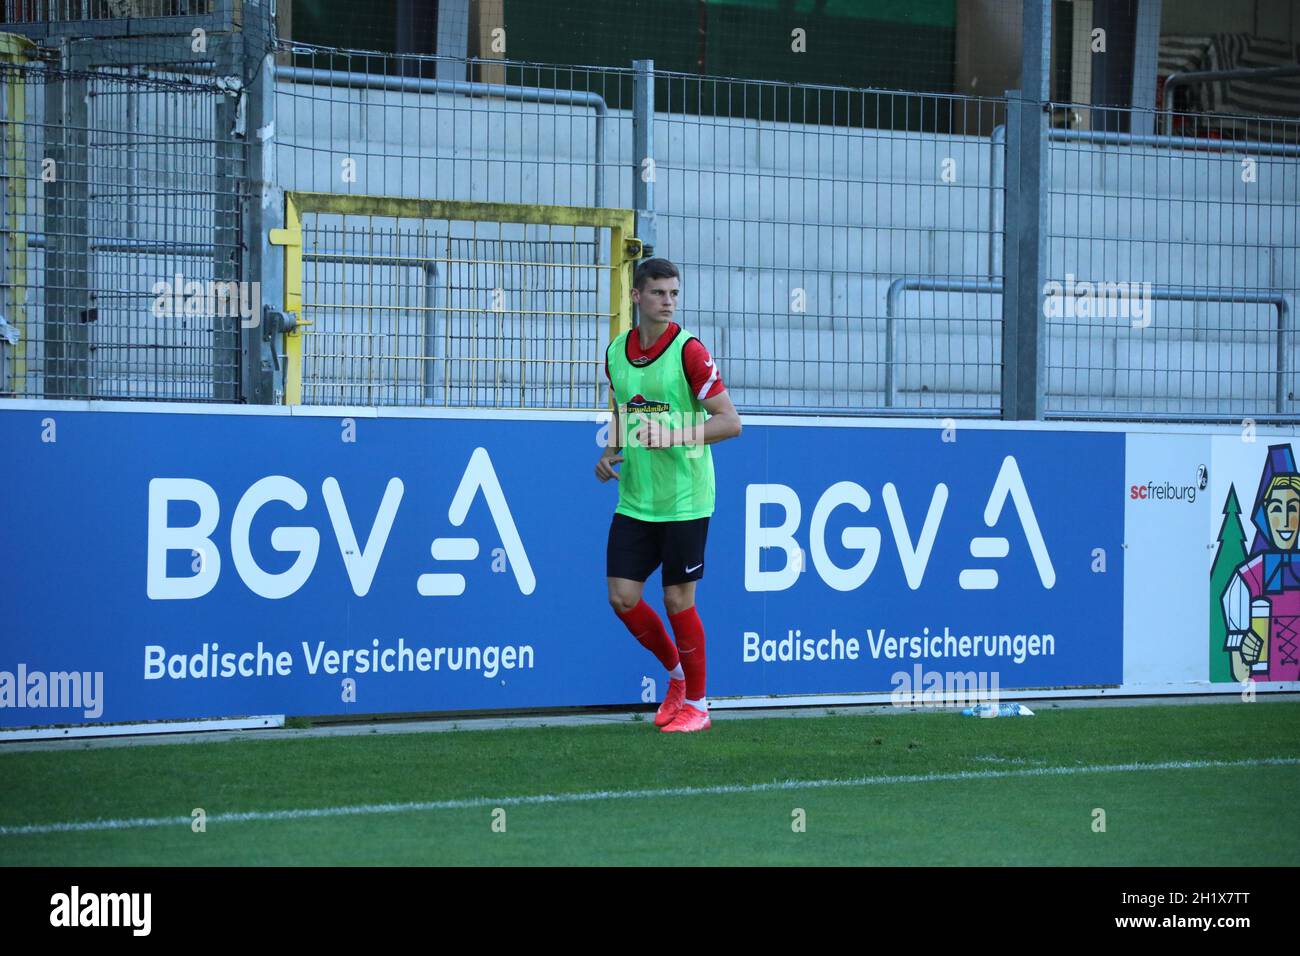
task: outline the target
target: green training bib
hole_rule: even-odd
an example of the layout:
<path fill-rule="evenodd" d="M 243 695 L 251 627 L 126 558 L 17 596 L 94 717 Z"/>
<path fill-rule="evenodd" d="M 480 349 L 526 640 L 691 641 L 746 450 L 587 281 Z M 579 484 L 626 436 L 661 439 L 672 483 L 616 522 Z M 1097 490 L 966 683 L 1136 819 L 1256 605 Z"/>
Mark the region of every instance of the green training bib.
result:
<path fill-rule="evenodd" d="M 628 336 L 638 334 L 634 328 L 611 341 L 607 354 L 610 376 L 622 428 L 621 453 L 624 459 L 619 470 L 619 504 L 615 511 L 644 521 L 680 521 L 712 516 L 716 497 L 711 447 L 701 444 L 656 449 L 644 448 L 632 439 L 637 427 L 649 417 L 674 430 L 701 428 L 708 416 L 703 403 L 694 396 L 683 365 L 683 349 L 693 334 L 680 329 L 660 356 L 639 367 L 627 358 Z"/>

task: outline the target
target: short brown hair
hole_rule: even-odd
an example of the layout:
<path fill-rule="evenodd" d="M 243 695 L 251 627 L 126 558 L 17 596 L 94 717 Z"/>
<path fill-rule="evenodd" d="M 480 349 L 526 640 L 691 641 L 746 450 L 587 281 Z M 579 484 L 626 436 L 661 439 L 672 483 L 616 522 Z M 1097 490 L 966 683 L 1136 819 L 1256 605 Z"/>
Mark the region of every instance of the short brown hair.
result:
<path fill-rule="evenodd" d="M 652 258 L 644 261 L 637 267 L 634 280 L 634 287 L 639 290 L 650 280 L 672 278 L 681 278 L 676 266 L 668 260 L 663 258 Z"/>

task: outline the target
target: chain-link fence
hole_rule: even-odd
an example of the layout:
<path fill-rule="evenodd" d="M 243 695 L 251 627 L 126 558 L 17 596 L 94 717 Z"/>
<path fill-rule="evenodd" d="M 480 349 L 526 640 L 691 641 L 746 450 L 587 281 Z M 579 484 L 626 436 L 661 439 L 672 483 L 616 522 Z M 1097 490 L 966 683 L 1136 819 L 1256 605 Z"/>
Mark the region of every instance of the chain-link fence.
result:
<path fill-rule="evenodd" d="M 1300 120 L 1231 113 L 1258 85 L 1182 83 L 1212 97 L 1217 111 L 1190 113 L 1053 100 L 1009 113 L 1011 99 L 705 76 L 641 63 L 624 67 L 551 66 L 509 59 L 364 52 L 280 40 L 270 124 L 256 131 L 266 182 L 253 182 L 242 90 L 215 55 L 202 64 L 113 60 L 96 52 L 105 41 L 63 41 L 61 52 L 9 57 L 5 72 L 5 305 L 0 371 L 8 395 L 240 399 L 240 316 L 193 305 L 210 286 L 238 280 L 257 237 L 241 207 L 268 208 L 283 191 L 635 210 L 639 237 L 683 268 L 682 324 L 704 338 L 741 410 L 829 414 L 997 415 L 1007 412 L 1008 361 L 1042 393 L 1033 413 L 1051 417 L 1296 419 L 1294 321 L 1300 212 Z M 304 223 L 304 295 L 320 321 L 305 333 L 304 401 L 590 408 L 591 394 L 607 306 L 586 280 L 610 265 L 603 238 L 522 228 L 456 230 L 393 220 L 353 228 L 323 218 Z M 580 391 L 542 387 L 527 357 L 533 339 L 583 371 Z M 1080 43 L 1097 17 L 1080 13 L 1044 62 L 1081 66 L 1094 52 Z M 547 345 L 556 329 L 534 319 L 581 311 L 590 341 Z M 955 26 L 958 41 L 977 25 L 1030 5 L 973 3 Z M 1044 286 L 1025 292 L 1022 254 L 1040 239 L 1031 222 L 1039 214 L 1042 249 L 1031 277 Z M 499 391 L 472 370 L 493 362 L 512 371 Z M 1034 369 L 1019 343 L 1033 325 L 1040 364 Z M 1160 28 L 1130 16 L 1129 32 Z M 431 314 L 460 323 L 426 327 Z"/>
<path fill-rule="evenodd" d="M 284 43 L 277 72 L 278 180 L 285 189 L 388 196 L 626 208 L 630 201 L 632 71 L 576 68 L 500 63 L 500 79 L 490 83 L 465 80 L 470 70 L 466 61 L 329 49 Z"/>
<path fill-rule="evenodd" d="M 413 208 L 396 207 L 389 215 L 304 213 L 302 217 L 302 317 L 308 325 L 302 336 L 302 402 L 308 404 L 522 408 L 603 408 L 601 354 L 611 322 L 611 303 L 607 228 L 566 224 L 529 224 L 461 218 L 475 210 L 429 219 Z"/>
<path fill-rule="evenodd" d="M 1001 201 L 1001 184 L 993 176 L 1001 145 L 990 140 L 1002 106 L 996 101 L 667 75 L 663 80 L 667 111 L 655 114 L 655 205 L 659 225 L 656 252 L 685 265 L 684 318 L 712 347 L 737 405 L 755 411 L 997 414 L 1000 373 L 1000 304 L 971 290 L 987 280 L 997 231 L 992 216 Z"/>
<path fill-rule="evenodd" d="M 303 332 L 302 401 L 533 408 L 601 408 L 607 404 L 601 358 L 610 330 L 608 231 L 556 222 L 431 221 L 397 215 L 380 221 L 356 216 L 303 218 L 303 310 L 313 324 Z M 324 49 L 285 43 L 277 70 L 277 176 L 288 191 L 589 209 L 628 209 L 632 203 L 632 76 L 629 70 L 584 70 L 502 62 L 498 82 L 468 81 L 465 61 Z"/>
<path fill-rule="evenodd" d="M 635 103 L 635 72 L 501 65 L 509 82 L 497 88 L 435 78 L 440 64 L 431 59 L 352 55 L 297 47 L 280 95 L 286 140 L 280 169 L 288 181 L 308 188 L 454 198 L 648 207 L 655 217 L 655 251 L 683 267 L 682 321 L 711 347 L 740 408 L 778 412 L 995 415 L 1001 411 L 1006 136 L 1005 101 L 709 78 L 655 71 L 651 111 Z M 1053 103 L 1053 114 L 1086 116 L 1085 129 L 1047 129 L 1047 286 L 1043 291 L 1044 415 L 1234 418 L 1293 416 L 1290 296 L 1296 285 L 1296 128 L 1287 120 L 1176 115 L 1177 137 L 1130 132 L 1156 123 L 1093 107 Z M 651 129 L 637 146 L 636 125 Z"/>
<path fill-rule="evenodd" d="M 630 208 L 638 205 L 637 179 L 652 193 L 659 230 L 653 253 L 675 260 L 685 271 L 681 322 L 701 336 L 725 369 L 734 398 L 743 408 L 847 413 L 878 409 L 994 415 L 998 407 L 998 303 L 963 284 L 988 281 L 1001 187 L 993 178 L 1000 145 L 990 138 L 999 116 L 999 101 L 653 74 L 654 109 L 636 120 L 635 72 L 502 64 L 504 84 L 439 79 L 440 59 L 386 56 L 288 46 L 277 102 L 280 177 L 291 188 L 348 193 Z M 652 144 L 637 156 L 636 122 Z M 412 272 L 406 294 L 418 297 L 420 279 Z M 357 330 L 367 327 L 364 308 L 354 312 Z"/>
<path fill-rule="evenodd" d="M 1047 197 L 1048 285 L 1043 294 L 1048 339 L 1046 413 L 1061 417 L 1297 419 L 1300 384 L 1294 308 L 1300 284 L 1300 121 L 1175 114 L 1178 129 L 1199 129 L 1201 136 L 1099 132 L 1133 125 L 1102 116 L 1093 131 L 1052 129 L 1050 184 Z"/>
<path fill-rule="evenodd" d="M 5 113 L 3 127 L 4 319 L 8 329 L 2 390 L 12 396 L 55 398 L 136 398 L 235 401 L 239 397 L 240 324 L 255 320 L 249 289 L 240 285 L 239 205 L 247 189 L 237 93 L 212 71 L 164 64 L 124 67 L 101 62 L 99 40 L 74 40 L 52 47 L 19 49 L 0 68 Z"/>

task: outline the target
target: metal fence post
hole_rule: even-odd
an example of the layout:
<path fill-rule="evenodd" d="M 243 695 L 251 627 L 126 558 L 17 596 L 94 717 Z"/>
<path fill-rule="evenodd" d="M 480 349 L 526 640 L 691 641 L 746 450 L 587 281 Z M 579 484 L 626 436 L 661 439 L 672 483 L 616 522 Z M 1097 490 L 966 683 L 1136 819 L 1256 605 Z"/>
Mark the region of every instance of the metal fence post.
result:
<path fill-rule="evenodd" d="M 25 179 L 28 159 L 26 136 L 26 91 L 21 81 L 7 73 L 0 81 L 0 226 L 3 230 L 3 248 L 0 252 L 0 396 L 10 397 L 22 389 L 26 375 L 24 336 L 29 335 L 27 292 L 30 286 L 25 230 L 28 226 L 28 191 Z M 0 64 L 25 64 L 34 56 L 35 44 L 24 37 L 0 32 Z"/>
<path fill-rule="evenodd" d="M 231 89 L 216 100 L 213 135 L 215 182 L 212 277 L 219 287 L 232 288 L 235 281 L 248 279 L 239 249 L 241 177 L 244 171 L 240 156 L 245 132 L 237 126 L 247 118 L 244 106 L 242 43 L 213 38 L 217 51 L 214 63 L 216 79 Z M 246 328 L 241 329 L 240 306 L 246 297 L 235 295 L 233 309 L 214 296 L 212 323 L 212 399 L 232 403 L 239 398 L 241 374 L 240 352 Z"/>
<path fill-rule="evenodd" d="M 636 236 L 642 240 L 644 255 L 648 257 L 655 255 L 656 235 L 654 185 L 655 181 L 654 148 L 654 60 L 634 60 L 633 133 L 633 207 L 636 217 Z"/>
<path fill-rule="evenodd" d="M 1154 92 L 1157 86 L 1158 62 L 1158 52 L 1162 14 L 1162 0 L 1139 0 L 1134 31 L 1134 48 L 1132 86 L 1129 100 L 1133 108 L 1130 118 L 1130 131 L 1137 134 L 1150 134 L 1155 132 L 1155 109 L 1160 106 L 1154 101 Z"/>
<path fill-rule="evenodd" d="M 90 298 L 88 116 L 87 58 L 84 45 L 61 37 L 57 42 L 57 53 L 47 76 L 45 107 L 45 159 L 52 160 L 52 180 L 45 184 L 45 230 L 49 238 L 45 266 L 45 397 L 50 399 L 84 397 L 90 394 L 90 362 L 89 323 L 97 317 Z"/>
<path fill-rule="evenodd" d="M 1024 0 L 1021 90 L 1007 90 L 1007 117 L 1004 268 L 1002 351 L 1002 418 L 1012 420 L 1034 420 L 1044 418 L 1046 328 L 1042 300 L 1046 277 L 1048 144 L 1048 126 L 1050 23 L 1049 0 Z"/>
<path fill-rule="evenodd" d="M 245 280 L 259 283 L 260 295 L 257 299 L 258 325 L 242 328 L 241 350 L 243 401 L 252 404 L 277 404 L 284 394 L 284 370 L 269 351 L 280 348 L 279 333 L 263 328 L 265 303 L 278 311 L 284 302 L 284 253 L 271 243 L 271 230 L 284 227 L 284 191 L 277 181 L 275 165 L 275 97 L 274 14 L 267 0 L 246 3 L 242 34 L 243 48 L 242 62 L 247 106 L 246 133 L 248 187 L 243 198 L 245 213 L 243 219 L 247 229 Z"/>

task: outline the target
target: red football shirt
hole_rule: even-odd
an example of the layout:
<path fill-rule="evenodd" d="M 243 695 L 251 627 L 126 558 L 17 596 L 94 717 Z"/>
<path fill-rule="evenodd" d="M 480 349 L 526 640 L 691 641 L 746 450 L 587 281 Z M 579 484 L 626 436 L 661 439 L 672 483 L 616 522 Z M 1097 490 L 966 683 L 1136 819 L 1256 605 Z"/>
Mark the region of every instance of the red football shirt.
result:
<path fill-rule="evenodd" d="M 693 337 L 683 348 L 683 364 L 690 385 L 697 399 L 702 400 L 713 397 L 727 389 L 708 350 L 699 339 Z M 654 359 L 663 353 L 681 328 L 676 322 L 670 322 L 664 332 L 649 349 L 642 349 L 640 335 L 635 328 L 628 336 L 628 358 L 634 362 L 639 358 Z M 610 377 L 607 359 L 604 371 L 608 381 Z"/>

